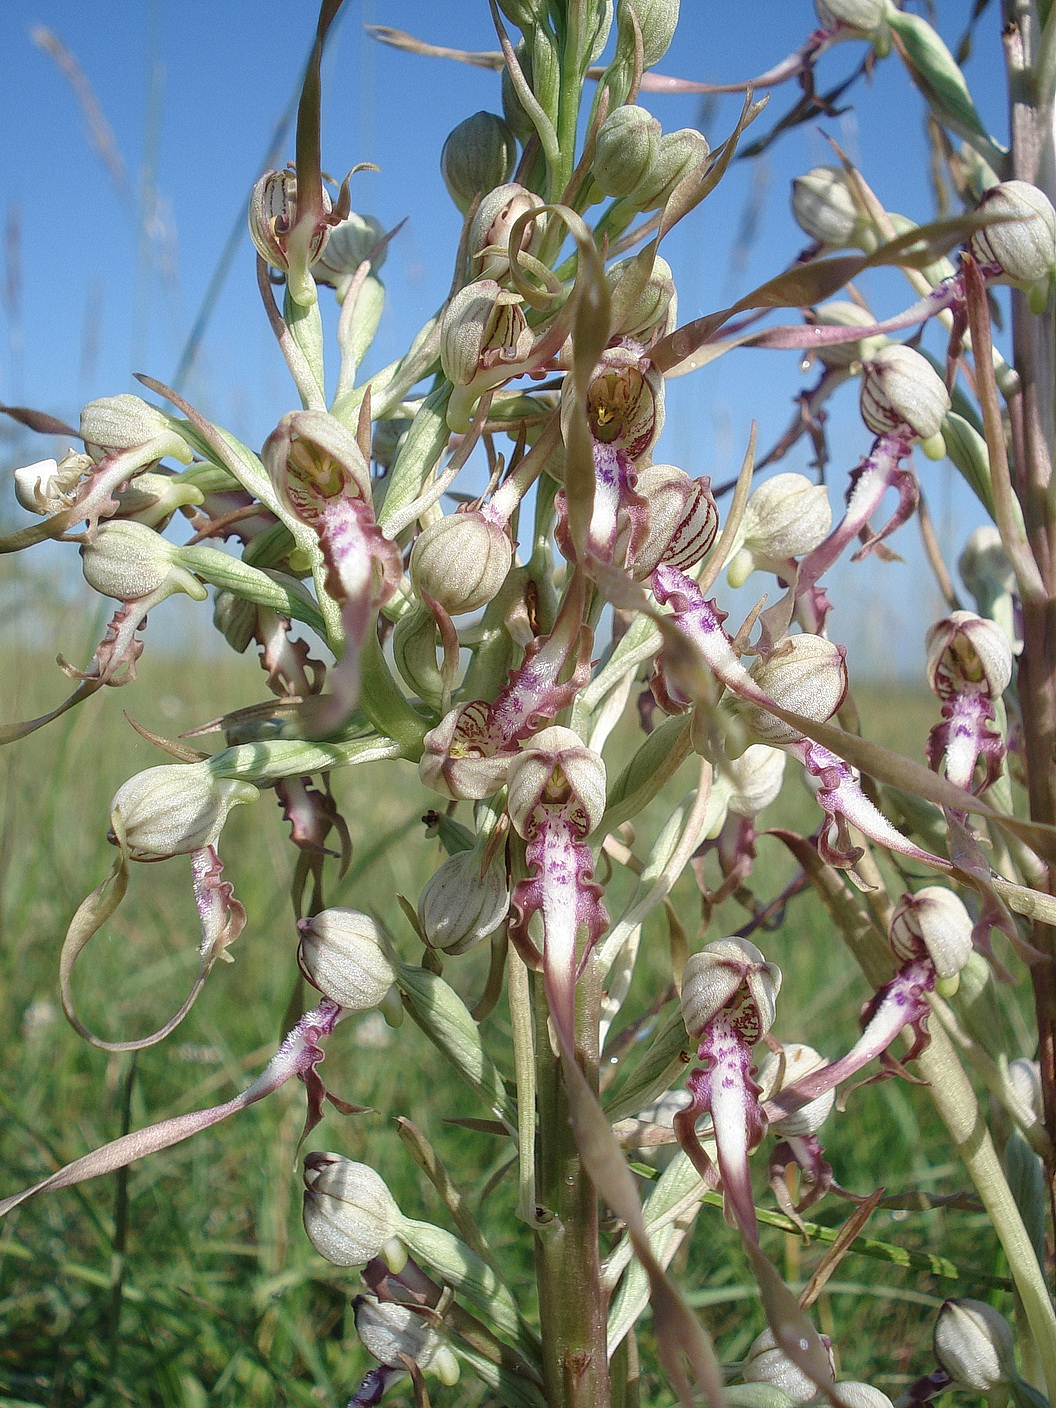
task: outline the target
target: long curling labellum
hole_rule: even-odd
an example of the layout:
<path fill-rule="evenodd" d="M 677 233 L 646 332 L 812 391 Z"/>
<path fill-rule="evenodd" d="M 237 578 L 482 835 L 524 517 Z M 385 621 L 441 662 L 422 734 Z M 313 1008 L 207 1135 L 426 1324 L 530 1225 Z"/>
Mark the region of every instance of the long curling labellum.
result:
<path fill-rule="evenodd" d="M 510 936 L 527 963 L 543 970 L 551 1014 L 569 1047 L 574 1045 L 575 985 L 590 953 L 608 923 L 600 886 L 593 881 L 594 858 L 584 840 L 603 815 L 605 799 L 605 768 L 600 756 L 585 747 L 573 731 L 556 726 L 542 731 L 510 764 L 508 809 L 515 831 L 527 841 L 526 860 L 531 874 L 517 884 L 512 894 Z M 529 935 L 529 922 L 536 913 L 542 920 L 543 948 L 541 956 Z M 586 942 L 582 954 L 577 951 L 580 925 L 586 929 Z"/>

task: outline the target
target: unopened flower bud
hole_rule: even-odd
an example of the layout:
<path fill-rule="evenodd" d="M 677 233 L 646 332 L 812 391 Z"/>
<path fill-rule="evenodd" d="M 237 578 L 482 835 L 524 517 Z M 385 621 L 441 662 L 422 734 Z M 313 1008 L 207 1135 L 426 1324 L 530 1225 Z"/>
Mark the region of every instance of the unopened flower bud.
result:
<path fill-rule="evenodd" d="M 981 267 L 983 273 L 996 280 L 1024 288 L 1040 283 L 1047 285 L 1056 269 L 1056 212 L 1046 195 L 1035 186 L 1021 180 L 1012 180 L 993 187 L 984 194 L 977 209 L 1000 219 L 974 232 L 969 243 L 970 251 Z"/>
<path fill-rule="evenodd" d="M 893 1408 L 892 1400 L 880 1390 L 864 1382 L 852 1381 L 838 1381 L 835 1396 L 844 1408 Z"/>
<path fill-rule="evenodd" d="M 336 908 L 323 911 L 311 918 L 300 921 L 299 927 L 301 934 L 298 956 L 302 970 L 315 987 L 345 1008 L 354 1011 L 366 1011 L 379 1006 L 395 980 L 395 972 L 384 950 L 381 932 L 376 922 L 367 915 L 351 909 Z"/>
<path fill-rule="evenodd" d="M 662 561 L 683 570 L 701 560 L 713 545 L 718 527 L 718 514 L 708 478 L 691 479 L 683 470 L 671 465 L 648 465 L 637 472 L 636 492 L 648 503 L 648 523 L 645 539 L 628 568 L 638 580 L 645 580 Z M 615 561 L 623 561 L 629 531 L 622 527 L 614 553 Z"/>
<path fill-rule="evenodd" d="M 520 753 L 509 761 L 507 808 L 514 827 L 522 837 L 530 837 L 539 820 L 539 813 L 553 809 L 567 815 L 581 836 L 589 834 L 599 822 L 605 810 L 606 788 L 605 765 L 600 755 L 585 746 L 572 730 L 555 726 L 543 730 L 527 742 Z"/>
<path fill-rule="evenodd" d="M 479 512 L 450 514 L 427 527 L 416 540 L 411 554 L 409 571 L 413 587 L 420 596 L 427 595 L 452 616 L 473 612 L 494 598 L 510 570 L 513 550 L 508 534 L 497 524 L 487 519 Z"/>
<path fill-rule="evenodd" d="M 480 373 L 498 369 L 501 375 L 494 381 L 505 379 L 501 374 L 507 366 L 513 375 L 513 364 L 523 360 L 531 349 L 533 336 L 525 317 L 520 296 L 502 288 L 492 279 L 481 279 L 466 286 L 457 293 L 444 311 L 440 331 L 440 356 L 444 373 L 456 387 L 471 385 Z"/>
<path fill-rule="evenodd" d="M 481 279 L 503 280 L 509 273 L 509 241 L 511 229 L 520 217 L 543 206 L 542 198 L 517 183 L 512 182 L 497 187 L 483 197 L 470 227 L 469 248 L 474 265 L 474 276 Z M 522 248 L 531 253 L 539 234 L 539 226 L 537 221 L 532 228 L 533 234 L 522 241 Z"/>
<path fill-rule="evenodd" d="M 509 68 L 504 64 L 501 77 L 501 97 L 504 116 L 511 130 L 522 144 L 527 142 L 535 133 L 535 124 L 523 105 L 510 76 Z M 515 46 L 516 58 L 522 72 L 533 92 L 532 79 L 532 61 L 531 52 L 522 41 Z"/>
<path fill-rule="evenodd" d="M 820 24 L 826 28 L 838 23 L 859 31 L 864 34 L 872 34 L 882 25 L 886 13 L 887 0 L 815 0 L 815 8 Z"/>
<path fill-rule="evenodd" d="M 789 711 L 801 714 L 814 722 L 825 722 L 839 709 L 845 696 L 848 682 L 845 661 L 845 648 L 816 635 L 798 634 L 786 639 L 787 649 L 772 655 L 766 662 L 758 661 L 750 672 L 756 683 L 776 703 Z M 793 727 L 757 705 L 743 705 L 741 711 L 746 723 L 759 740 L 773 744 L 785 744 L 797 741 L 803 736 Z"/>
<path fill-rule="evenodd" d="M 743 817 L 754 818 L 777 797 L 781 789 L 787 757 L 785 752 L 765 744 L 751 744 L 738 759 L 728 761 L 724 766 L 728 775 L 726 781 L 731 790 L 727 804 L 729 810 Z"/>
<path fill-rule="evenodd" d="M 431 1322 L 428 1313 L 397 1302 L 381 1302 L 373 1295 L 358 1295 L 352 1302 L 357 1333 L 366 1350 L 382 1364 L 395 1369 L 404 1369 L 403 1356 L 415 1363 L 421 1370 L 432 1373 L 449 1387 L 459 1381 L 459 1364 L 450 1348 L 445 1344 Z"/>
<path fill-rule="evenodd" d="M 645 177 L 631 194 L 631 200 L 642 211 L 661 208 L 667 201 L 677 185 L 694 170 L 702 166 L 709 155 L 709 144 L 701 133 L 691 128 L 684 128 L 665 134 L 660 138 L 654 159 Z"/>
<path fill-rule="evenodd" d="M 102 524 L 93 540 L 81 546 L 82 570 L 87 583 L 102 595 L 129 602 L 147 597 L 168 585 L 170 593 L 183 591 L 197 600 L 204 600 L 208 594 L 201 582 L 178 564 L 179 548 L 147 526 L 133 521 L 118 520 Z"/>
<path fill-rule="evenodd" d="M 31 512 L 43 515 L 55 514 L 70 506 L 76 497 L 77 492 L 86 475 L 95 466 L 91 456 L 70 450 L 59 462 L 49 459 L 14 469 L 15 497 L 21 506 Z"/>
<path fill-rule="evenodd" d="M 1017 1057 L 1009 1063 L 1007 1073 L 1010 1085 L 1025 1108 L 1031 1111 L 1037 1120 L 1043 1119 L 1043 1097 L 1039 1062 Z"/>
<path fill-rule="evenodd" d="M 753 1043 L 769 1032 L 776 1014 L 776 1000 L 781 984 L 781 973 L 777 965 L 766 961 L 761 951 L 748 940 L 732 937 L 710 943 L 702 950 L 691 955 L 685 965 L 682 977 L 681 1008 L 688 1035 L 698 1041 L 707 1027 L 720 1013 L 724 1013 L 744 1038 Z"/>
<path fill-rule="evenodd" d="M 629 104 L 617 108 L 607 116 L 598 131 L 596 151 L 592 172 L 595 182 L 602 194 L 612 197 L 629 197 L 648 176 L 656 159 L 662 131 L 660 122 L 643 107 Z"/>
<path fill-rule="evenodd" d="M 476 197 L 508 182 L 516 160 L 516 137 L 504 119 L 488 111 L 479 111 L 457 125 L 445 141 L 440 160 L 441 174 L 448 191 L 459 210 L 464 214 Z"/>
<path fill-rule="evenodd" d="M 975 529 L 970 535 L 958 562 L 958 568 L 965 586 L 975 599 L 981 615 L 991 617 L 990 604 L 1016 590 L 1015 574 L 1002 542 L 999 530 L 992 523 Z"/>
<path fill-rule="evenodd" d="M 110 806 L 111 830 L 133 860 L 156 860 L 189 853 L 215 844 L 232 806 L 257 799 L 258 790 L 246 782 L 216 778 L 206 762 L 156 766 L 133 776 L 119 789 Z"/>
<path fill-rule="evenodd" d="M 926 956 L 931 960 L 938 979 L 943 982 L 955 979 L 964 967 L 973 950 L 972 939 L 973 921 L 960 898 L 946 886 L 926 886 L 912 894 L 904 894 L 893 912 L 889 933 L 891 946 L 897 957 L 904 962 Z"/>
<path fill-rule="evenodd" d="M 118 495 L 118 515 L 124 519 L 132 520 L 153 529 L 161 529 L 178 509 L 185 506 L 202 504 L 205 495 L 195 485 L 181 481 L 172 474 L 148 470 L 136 476 Z"/>
<path fill-rule="evenodd" d="M 481 873 L 481 853 L 476 848 L 451 855 L 432 875 L 421 892 L 417 911 L 423 935 L 430 945 L 455 955 L 463 953 L 493 933 L 505 917 L 509 908 L 509 892 L 504 871 L 494 863 Z"/>
<path fill-rule="evenodd" d="M 632 342 L 606 349 L 602 354 L 589 384 L 587 395 L 587 414 L 592 436 L 596 441 L 619 448 L 633 461 L 643 456 L 656 442 L 664 423 L 663 378 L 638 344 Z"/>
<path fill-rule="evenodd" d="M 251 195 L 248 214 L 249 231 L 254 245 L 261 256 L 270 266 L 284 273 L 289 272 L 288 239 L 297 217 L 297 176 L 293 170 L 272 170 L 260 177 L 254 185 Z M 315 232 L 308 251 L 308 262 L 311 266 L 321 255 L 328 239 L 329 227 L 324 221 Z M 324 186 L 322 190 L 323 211 L 328 215 L 333 204 Z"/>
<path fill-rule="evenodd" d="M 667 51 L 673 38 L 679 15 L 679 0 L 627 0 L 628 7 L 635 15 L 641 32 L 644 68 L 649 69 L 659 62 Z"/>
<path fill-rule="evenodd" d="M 819 166 L 793 181 L 792 198 L 792 212 L 797 224 L 813 241 L 830 248 L 842 248 L 858 244 L 868 226 L 843 169 L 835 166 Z"/>
<path fill-rule="evenodd" d="M 1006 633 L 994 622 L 967 611 L 955 611 L 932 627 L 926 636 L 927 674 L 930 686 L 940 699 L 947 700 L 967 689 L 982 690 L 992 700 L 998 700 L 1010 684 L 1012 671 L 1012 654 Z"/>
<path fill-rule="evenodd" d="M 322 253 L 313 265 L 313 275 L 317 283 L 325 284 L 335 288 L 339 302 L 343 302 L 346 292 L 361 264 L 366 260 L 371 260 L 371 272 L 376 274 L 385 261 L 387 250 L 384 227 L 375 217 L 351 212 L 346 218 L 330 228 L 330 232 Z"/>
<path fill-rule="evenodd" d="M 779 1091 L 787 1088 L 828 1063 L 813 1047 L 798 1043 L 784 1043 L 780 1052 L 768 1051 L 759 1063 L 757 1077 L 766 1099 L 772 1099 Z M 826 1092 L 799 1109 L 771 1123 L 770 1129 L 781 1138 L 814 1135 L 821 1128 L 835 1104 L 836 1094 L 834 1089 Z"/>
<path fill-rule="evenodd" d="M 872 358 L 863 364 L 860 403 L 862 417 L 869 429 L 878 435 L 909 433 L 912 438 L 927 442 L 940 433 L 943 420 L 951 405 L 950 396 L 942 379 L 923 355 L 902 344 L 892 344 L 883 348 Z"/>
<path fill-rule="evenodd" d="M 958 1388 L 986 1395 L 1016 1378 L 1012 1332 L 1005 1318 L 988 1304 L 972 1299 L 947 1299 L 939 1311 L 934 1330 L 933 1345 L 936 1360 Z"/>
<path fill-rule="evenodd" d="M 628 289 L 635 283 L 637 259 L 626 259 L 608 267 L 604 273 L 613 305 L 613 334 L 649 341 L 652 334 L 668 332 L 673 325 L 677 306 L 677 296 L 671 269 L 665 260 L 656 256 L 650 276 L 630 307 L 622 306 L 629 296 Z"/>
<path fill-rule="evenodd" d="M 758 567 L 773 570 L 810 551 L 823 540 L 831 527 L 832 515 L 827 489 L 796 473 L 781 473 L 762 482 L 752 493 L 746 506 L 740 529 L 741 547 L 731 561 L 728 571 L 730 586 L 741 586 L 751 571 Z"/>
<path fill-rule="evenodd" d="M 332 1264 L 340 1266 L 361 1266 L 384 1252 L 397 1236 L 403 1223 L 403 1218 L 385 1182 L 375 1170 L 364 1164 L 347 1160 L 335 1154 L 313 1153 L 305 1158 L 303 1220 L 305 1229 L 316 1250 Z"/>
<path fill-rule="evenodd" d="M 80 433 L 86 445 L 104 451 L 135 448 L 141 446 L 150 447 L 153 460 L 170 456 L 184 463 L 191 463 L 192 451 L 174 425 L 172 417 L 133 394 L 121 394 L 89 402 L 83 409 L 80 418 Z"/>
<path fill-rule="evenodd" d="M 791 1360 L 779 1346 L 772 1330 L 768 1328 L 757 1336 L 750 1347 L 743 1366 L 743 1377 L 747 1383 L 766 1383 L 786 1393 L 797 1403 L 808 1403 L 818 1395 L 818 1385 Z M 831 1351 L 825 1345 L 831 1362 Z"/>
<path fill-rule="evenodd" d="M 817 347 L 816 355 L 827 367 L 847 367 L 855 362 L 868 360 L 889 342 L 885 335 L 875 335 L 859 340 Z M 867 327 L 875 324 L 876 318 L 865 309 L 849 301 L 835 300 L 817 307 L 810 319 L 813 325 L 820 327 Z"/>

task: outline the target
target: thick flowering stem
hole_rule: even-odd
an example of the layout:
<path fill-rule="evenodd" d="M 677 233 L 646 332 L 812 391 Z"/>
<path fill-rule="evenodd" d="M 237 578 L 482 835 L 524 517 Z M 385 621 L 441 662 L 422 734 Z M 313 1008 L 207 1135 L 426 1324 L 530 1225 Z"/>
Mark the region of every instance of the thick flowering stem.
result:
<path fill-rule="evenodd" d="M 927 1038 L 922 1025 L 931 1010 L 927 995 L 935 987 L 935 969 L 930 959 L 919 959 L 906 964 L 887 985 L 879 990 L 866 1010 L 868 1019 L 861 1036 L 852 1048 L 837 1061 L 821 1067 L 788 1086 L 766 1103 L 765 1112 L 771 1120 L 779 1120 L 808 1104 L 854 1075 L 871 1061 L 885 1053 L 905 1027 L 912 1027 L 916 1034 L 913 1048 L 906 1059 L 911 1059 L 926 1043 Z"/>

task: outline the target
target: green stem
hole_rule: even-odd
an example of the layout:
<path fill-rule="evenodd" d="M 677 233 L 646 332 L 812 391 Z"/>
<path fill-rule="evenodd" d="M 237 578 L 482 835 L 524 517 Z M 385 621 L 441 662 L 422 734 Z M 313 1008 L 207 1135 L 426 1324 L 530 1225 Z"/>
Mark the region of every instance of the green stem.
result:
<path fill-rule="evenodd" d="M 606 1307 L 601 1282 L 598 1242 L 598 1202 L 595 1188 L 584 1167 L 574 1137 L 560 1060 L 554 1053 L 547 1025 L 548 1011 L 542 979 L 533 977 L 536 1035 L 539 1128 L 536 1146 L 536 1263 L 545 1386 L 549 1408 L 605 1408 L 610 1403 L 606 1332 Z M 577 1056 L 591 1080 L 597 1073 L 596 1004 L 580 986 L 577 996 Z"/>
<path fill-rule="evenodd" d="M 369 631 L 360 656 L 361 680 L 360 704 L 364 713 L 378 732 L 400 744 L 406 756 L 415 761 L 421 756 L 423 738 L 428 729 L 428 724 L 414 709 L 397 686 L 389 669 L 376 633 Z"/>
<path fill-rule="evenodd" d="M 1056 1402 L 1056 1316 L 1030 1239 L 1015 1202 L 972 1087 L 941 1023 L 931 1022 L 931 1043 L 918 1058 L 919 1070 L 929 1084 L 930 1093 L 972 1179 L 1006 1255 L 1040 1361 L 1050 1402 Z"/>

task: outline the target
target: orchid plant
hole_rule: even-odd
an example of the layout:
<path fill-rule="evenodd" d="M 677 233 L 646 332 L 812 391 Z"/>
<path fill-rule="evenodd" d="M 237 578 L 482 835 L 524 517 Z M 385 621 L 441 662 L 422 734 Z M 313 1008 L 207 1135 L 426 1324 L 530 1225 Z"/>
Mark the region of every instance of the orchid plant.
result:
<path fill-rule="evenodd" d="M 348 1393 L 363 1408 L 408 1374 L 415 1405 L 470 1371 L 502 1405 L 597 1408 L 637 1403 L 637 1326 L 651 1306 L 657 1354 L 679 1403 L 891 1405 L 875 1387 L 837 1379 L 834 1350 L 761 1248 L 754 1156 L 773 1132 L 770 1185 L 792 1219 L 823 1197 L 848 1199 L 847 1250 L 880 1195 L 843 1190 L 824 1156 L 820 1128 L 853 1079 L 914 1078 L 928 1087 L 1004 1250 L 1015 1289 L 1019 1366 L 1010 1327 L 991 1306 L 950 1300 L 935 1326 L 936 1369 L 904 1401 L 922 1403 L 950 1386 L 1036 1405 L 1056 1394 L 1056 1319 L 1034 1228 L 1056 1188 L 1056 846 L 1053 504 L 1056 5 L 1034 0 L 1007 7 L 1012 143 L 1006 150 L 984 127 L 956 61 L 928 22 L 889 0 L 817 0 L 817 26 L 785 62 L 748 84 L 737 126 L 716 149 L 693 129 L 665 133 L 643 102 L 652 92 L 709 88 L 656 73 L 677 24 L 678 0 L 495 0 L 503 114 L 476 113 L 448 137 L 442 173 L 464 219 L 452 293 L 399 360 L 365 378 L 359 372 L 384 310 L 379 271 L 392 233 L 352 209 L 351 175 L 330 195 L 320 165 L 319 62 L 341 0 L 324 0 L 299 108 L 295 162 L 260 178 L 249 208 L 261 296 L 299 400 L 256 453 L 160 382 L 87 405 L 70 454 L 15 471 L 15 496 L 34 521 L 0 541 L 7 553 L 50 539 L 78 544 L 86 582 L 118 605 L 91 664 L 62 704 L 0 733 L 11 744 L 98 692 L 134 679 L 144 619 L 176 591 L 213 604 L 216 627 L 237 652 L 256 644 L 271 699 L 225 715 L 215 752 L 155 736 L 169 760 L 126 781 L 110 809 L 113 868 L 73 915 L 59 965 L 64 1008 L 79 1032 L 105 1050 L 129 1051 L 169 1036 L 247 923 L 217 851 L 229 811 L 274 789 L 296 849 L 289 962 L 320 993 L 249 1088 L 222 1104 L 138 1129 L 3 1200 L 0 1213 L 189 1138 L 299 1077 L 307 1089 L 306 1140 L 329 1100 L 348 1119 L 358 1110 L 330 1093 L 317 1070 L 333 1027 L 351 1012 L 409 1013 L 477 1100 L 477 1126 L 508 1146 L 524 1236 L 534 1244 L 537 1303 L 520 1297 L 421 1133 L 417 1147 L 458 1232 L 404 1215 L 377 1168 L 324 1151 L 304 1156 L 304 1228 L 322 1258 L 363 1275 L 355 1323 L 378 1367 Z M 663 240 L 719 183 L 770 90 L 793 78 L 812 94 L 816 59 L 837 42 L 857 46 L 868 62 L 902 62 L 927 105 L 964 211 L 934 223 L 889 212 L 845 158 L 796 182 L 793 210 L 809 241 L 773 279 L 735 304 L 681 326 Z M 861 737 L 842 644 L 829 638 L 826 575 L 838 561 L 874 554 L 919 511 L 916 452 L 954 460 L 992 516 L 961 562 L 977 611 L 967 611 L 935 553 L 950 613 L 928 633 L 928 678 L 942 706 L 921 763 Z M 105 1042 L 82 1025 L 71 996 L 74 963 L 123 900 L 136 864 L 187 856 L 202 927 L 200 971 L 186 1002 L 151 1038 Z M 813 834 L 773 831 L 798 866 L 785 897 L 813 886 L 829 918 L 871 987 L 859 1040 L 841 1055 L 804 1048 L 778 1000 L 782 974 L 760 949 L 762 906 L 750 888 L 762 813 L 797 770 L 818 802 Z M 665 380 L 725 354 L 771 356 L 806 349 L 822 369 L 789 434 L 757 467 L 754 439 L 729 498 L 654 456 L 664 424 Z M 395 933 L 360 909 L 327 904 L 350 838 L 328 783 L 332 773 L 386 759 L 415 768 L 446 855 Z M 742 1365 L 725 1371 L 668 1267 L 713 1192 L 740 1233 L 769 1324 Z M 731 895 L 748 911 L 740 932 L 675 944 L 649 1045 L 624 1009 L 648 917 L 670 903 L 685 870 L 698 877 L 706 922 Z M 859 378 L 864 453 L 842 482 L 838 521 L 825 485 L 793 472 L 754 478 L 820 425 L 828 399 Z M 1036 993 L 1037 1050 L 1003 1051 L 967 1003 L 1025 966 Z M 889 317 L 876 316 L 851 281 L 881 264 L 902 269 L 917 299 Z M 756 573 L 777 583 L 776 601 L 734 626 L 714 595 L 722 571 L 738 586 Z M 628 826 L 678 776 L 682 800 L 644 855 Z M 472 1010 L 460 991 L 459 959 L 489 944 L 488 994 Z M 513 1032 L 510 1069 L 500 1069 L 480 1030 L 502 1000 Z M 1012 361 L 995 351 L 989 326 L 995 289 L 1011 285 Z M 338 298 L 336 393 L 319 309 L 324 286 Z M 621 767 L 609 735 L 637 705 L 643 732 Z M 930 319 L 944 328 L 946 361 L 933 365 L 915 344 Z M 652 1181 L 627 1151 L 668 1144 L 673 1157 Z M 1041 1177 L 1017 1177 L 1005 1154 L 1014 1135 Z M 999 1113 L 990 1131 L 966 1068 L 984 1083 Z M 614 866 L 636 881 L 626 903 L 605 893 Z M 602 1074 L 613 1047 L 625 1055 L 614 1087 Z M 426 43 L 385 30 L 385 42 L 429 53 Z M 886 524 L 873 524 L 890 490 L 898 501 Z"/>

